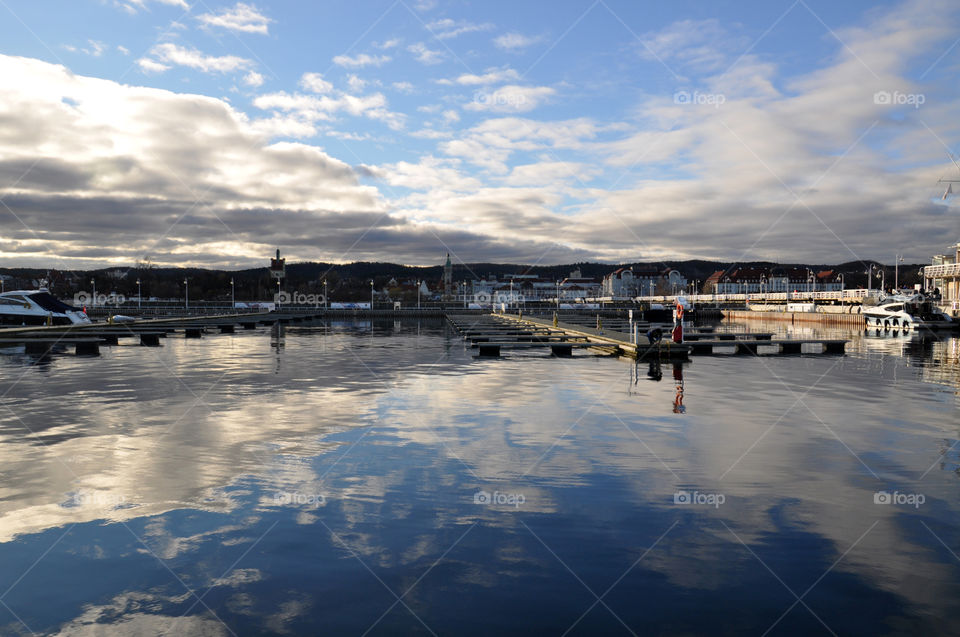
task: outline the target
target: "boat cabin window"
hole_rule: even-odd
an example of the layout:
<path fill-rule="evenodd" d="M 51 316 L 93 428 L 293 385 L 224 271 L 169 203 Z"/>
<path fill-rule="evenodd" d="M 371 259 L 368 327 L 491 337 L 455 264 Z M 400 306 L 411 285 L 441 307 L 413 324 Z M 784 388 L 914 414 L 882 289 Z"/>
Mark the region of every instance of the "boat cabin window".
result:
<path fill-rule="evenodd" d="M 39 292 L 30 295 L 30 299 L 43 309 L 52 312 L 62 313 L 73 310 L 72 307 L 60 301 L 47 292 Z"/>

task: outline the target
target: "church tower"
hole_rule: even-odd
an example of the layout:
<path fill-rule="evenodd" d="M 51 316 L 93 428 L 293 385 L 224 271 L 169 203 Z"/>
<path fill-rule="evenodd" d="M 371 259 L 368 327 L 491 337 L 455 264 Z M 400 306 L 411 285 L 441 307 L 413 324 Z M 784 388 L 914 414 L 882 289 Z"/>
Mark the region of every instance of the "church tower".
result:
<path fill-rule="evenodd" d="M 448 301 L 453 300 L 452 264 L 450 254 L 447 252 L 443 273 L 443 300 Z"/>

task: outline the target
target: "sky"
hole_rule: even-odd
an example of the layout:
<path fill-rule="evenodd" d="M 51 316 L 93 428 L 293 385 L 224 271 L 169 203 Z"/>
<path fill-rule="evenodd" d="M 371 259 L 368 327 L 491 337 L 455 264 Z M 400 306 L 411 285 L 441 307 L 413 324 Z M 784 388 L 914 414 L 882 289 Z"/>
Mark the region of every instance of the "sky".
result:
<path fill-rule="evenodd" d="M 564 0 L 541 2 L 398 0 L 220 2 L 216 0 L 0 0 L 0 265 L 65 269 L 128 266 L 145 259 L 164 265 L 239 268 L 260 266 L 278 247 L 289 261 L 388 261 L 416 265 L 483 262 L 542 264 L 689 259 L 836 263 L 861 260 L 924 262 L 960 240 L 959 203 L 938 179 L 959 179 L 960 125 L 960 5 L 952 0 L 911 0 L 887 3 L 825 0 L 708 1 Z"/>

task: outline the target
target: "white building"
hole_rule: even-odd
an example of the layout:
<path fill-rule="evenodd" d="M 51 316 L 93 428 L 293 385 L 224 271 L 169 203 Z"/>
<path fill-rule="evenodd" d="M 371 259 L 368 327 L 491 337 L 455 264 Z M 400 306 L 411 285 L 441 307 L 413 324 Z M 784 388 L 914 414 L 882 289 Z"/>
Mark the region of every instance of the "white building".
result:
<path fill-rule="evenodd" d="M 933 257 L 932 264 L 923 268 L 924 288 L 929 294 L 939 290 L 941 297 L 940 307 L 954 316 L 960 316 L 960 242 L 951 247 L 951 254 L 937 255 Z"/>

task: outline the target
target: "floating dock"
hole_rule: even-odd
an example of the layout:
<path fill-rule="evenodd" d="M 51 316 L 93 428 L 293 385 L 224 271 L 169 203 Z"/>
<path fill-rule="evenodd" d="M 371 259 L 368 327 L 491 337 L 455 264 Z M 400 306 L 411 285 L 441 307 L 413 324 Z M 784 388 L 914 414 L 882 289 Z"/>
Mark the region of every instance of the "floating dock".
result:
<path fill-rule="evenodd" d="M 665 338 L 657 343 L 642 342 L 650 324 L 637 324 L 636 333 L 642 337 L 634 344 L 628 323 L 624 321 L 594 321 L 595 328 L 588 326 L 591 317 L 578 316 L 575 323 L 550 319 L 509 314 L 493 314 L 483 316 L 466 316 L 448 315 L 448 320 L 478 352 L 480 356 L 499 356 L 502 349 L 521 349 L 541 347 L 550 347 L 553 354 L 559 356 L 571 356 L 574 348 L 593 348 L 608 353 L 633 357 L 638 359 L 653 358 L 681 359 L 693 355 L 713 355 L 719 350 L 741 355 L 780 354 L 802 354 L 805 344 L 809 354 L 845 354 L 846 339 L 772 339 L 773 333 L 736 332 L 716 333 L 711 329 L 692 328 L 680 345 Z M 664 329 L 665 336 L 669 335 L 669 326 L 658 326 Z M 819 351 L 808 351 L 819 347 Z"/>

